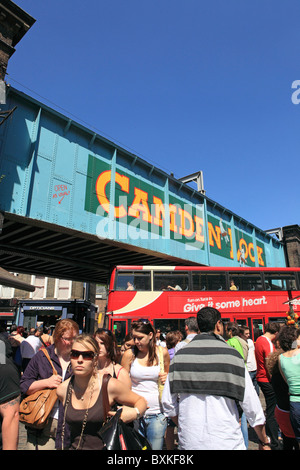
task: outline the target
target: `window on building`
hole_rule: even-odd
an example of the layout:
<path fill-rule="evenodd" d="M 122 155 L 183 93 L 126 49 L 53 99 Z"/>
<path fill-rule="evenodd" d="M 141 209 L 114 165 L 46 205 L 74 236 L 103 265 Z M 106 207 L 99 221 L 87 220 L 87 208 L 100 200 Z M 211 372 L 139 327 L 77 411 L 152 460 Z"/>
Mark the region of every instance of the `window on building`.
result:
<path fill-rule="evenodd" d="M 46 278 L 43 276 L 33 276 L 32 282 L 31 283 L 35 286 L 35 290 L 31 295 L 32 298 L 35 299 L 42 299 L 46 297 L 46 290 L 47 278 Z"/>
<path fill-rule="evenodd" d="M 59 279 L 56 279 L 56 286 L 55 293 L 56 293 L 55 297 L 58 299 L 69 299 L 71 296 L 71 289 L 72 281 Z"/>
<path fill-rule="evenodd" d="M 99 299 L 107 299 L 107 289 L 105 285 L 96 284 L 96 298 Z"/>
<path fill-rule="evenodd" d="M 13 287 L 9 287 L 1 285 L 0 286 L 0 297 L 3 298 L 7 298 L 9 299 L 14 297 L 15 290 Z M 16 273 L 10 273 L 17 277 L 19 275 Z"/>
<path fill-rule="evenodd" d="M 0 297 L 3 298 L 10 298 L 14 297 L 14 288 L 9 287 L 0 285 Z"/>

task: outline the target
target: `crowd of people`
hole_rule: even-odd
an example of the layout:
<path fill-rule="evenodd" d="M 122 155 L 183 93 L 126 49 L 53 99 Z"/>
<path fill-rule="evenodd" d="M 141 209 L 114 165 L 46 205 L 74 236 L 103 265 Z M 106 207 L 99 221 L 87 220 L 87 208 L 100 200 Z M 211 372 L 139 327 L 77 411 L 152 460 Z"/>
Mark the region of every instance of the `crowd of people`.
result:
<path fill-rule="evenodd" d="M 27 425 L 27 450 L 101 450 L 105 446 L 99 434 L 104 423 L 121 406 L 121 418 L 124 423 L 134 423 L 134 428 L 148 440 L 153 450 L 173 450 L 177 445 L 179 450 L 244 450 L 248 448 L 248 424 L 255 430 L 260 450 L 299 450 L 300 434 L 300 330 L 291 326 L 283 326 L 278 323 L 267 324 L 255 343 L 251 340 L 249 328 L 231 322 L 224 325 L 219 310 L 205 306 L 196 316 L 185 319 L 185 332 L 171 331 L 163 339 L 159 329 L 155 330 L 151 322 L 144 320 L 132 322 L 130 331 L 120 349 L 113 332 L 101 327 L 92 335 L 79 332 L 78 324 L 70 319 L 59 320 L 52 333 L 43 328 L 31 329 L 26 335 L 23 328 L 13 325 L 9 334 L 3 326 L 0 332 L 0 403 L 1 449 L 18 449 L 19 415 L 20 402 L 24 397 L 44 389 L 56 389 L 57 399 L 45 426 L 38 430 Z M 107 416 L 103 403 L 103 382 L 108 376 L 107 391 L 110 410 Z M 261 391 L 267 407 L 264 412 L 259 396 Z M 175 447 L 175 428 L 177 433 Z"/>

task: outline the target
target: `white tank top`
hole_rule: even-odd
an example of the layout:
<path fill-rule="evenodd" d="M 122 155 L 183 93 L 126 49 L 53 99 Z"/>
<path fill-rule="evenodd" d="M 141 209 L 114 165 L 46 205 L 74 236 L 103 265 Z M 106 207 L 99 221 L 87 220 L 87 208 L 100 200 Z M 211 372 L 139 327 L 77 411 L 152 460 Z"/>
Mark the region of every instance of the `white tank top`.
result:
<path fill-rule="evenodd" d="M 145 413 L 145 415 L 148 415 L 161 413 L 159 398 L 158 383 L 158 375 L 160 371 L 159 365 L 147 367 L 148 366 L 143 366 L 139 363 L 137 357 L 133 362 L 131 366 L 130 373 L 132 384 L 132 390 L 136 393 L 144 397 L 148 404 L 148 408 Z"/>

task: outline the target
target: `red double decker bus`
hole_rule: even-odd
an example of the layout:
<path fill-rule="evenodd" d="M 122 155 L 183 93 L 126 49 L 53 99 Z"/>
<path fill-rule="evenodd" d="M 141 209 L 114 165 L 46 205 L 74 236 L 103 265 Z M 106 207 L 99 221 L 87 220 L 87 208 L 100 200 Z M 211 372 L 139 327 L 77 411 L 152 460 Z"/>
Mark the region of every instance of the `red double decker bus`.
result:
<path fill-rule="evenodd" d="M 118 266 L 113 270 L 110 282 L 107 309 L 108 327 L 116 333 L 118 342 L 122 341 L 130 329 L 132 321 L 142 318 L 151 321 L 156 329 L 160 328 L 163 333 L 179 329 L 184 331 L 184 319 L 195 315 L 202 307 L 209 306 L 216 308 L 220 311 L 224 322 L 233 321 L 250 328 L 251 335 L 254 340 L 264 331 L 264 325 L 269 322 L 285 322 L 288 311 L 292 308 L 296 315 L 300 302 L 300 268 L 230 268 L 226 267 L 124 266 Z"/>

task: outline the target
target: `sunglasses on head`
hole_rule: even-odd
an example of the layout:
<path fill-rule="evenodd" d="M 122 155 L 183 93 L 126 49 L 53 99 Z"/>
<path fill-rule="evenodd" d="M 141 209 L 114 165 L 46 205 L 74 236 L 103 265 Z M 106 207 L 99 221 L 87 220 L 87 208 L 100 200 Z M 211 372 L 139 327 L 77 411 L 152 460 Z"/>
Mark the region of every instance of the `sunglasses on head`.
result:
<path fill-rule="evenodd" d="M 81 355 L 83 359 L 84 360 L 93 360 L 95 356 L 95 353 L 92 351 L 80 351 L 72 349 L 70 353 L 71 360 L 72 359 L 78 359 Z"/>
<path fill-rule="evenodd" d="M 140 318 L 142 319 L 138 319 L 137 322 L 139 323 L 146 324 L 150 323 L 148 319 L 146 319 Z"/>
<path fill-rule="evenodd" d="M 96 335 L 102 333 L 102 332 L 107 334 L 108 336 L 112 336 L 113 334 L 111 330 L 103 328 L 101 328 L 96 331 Z"/>

